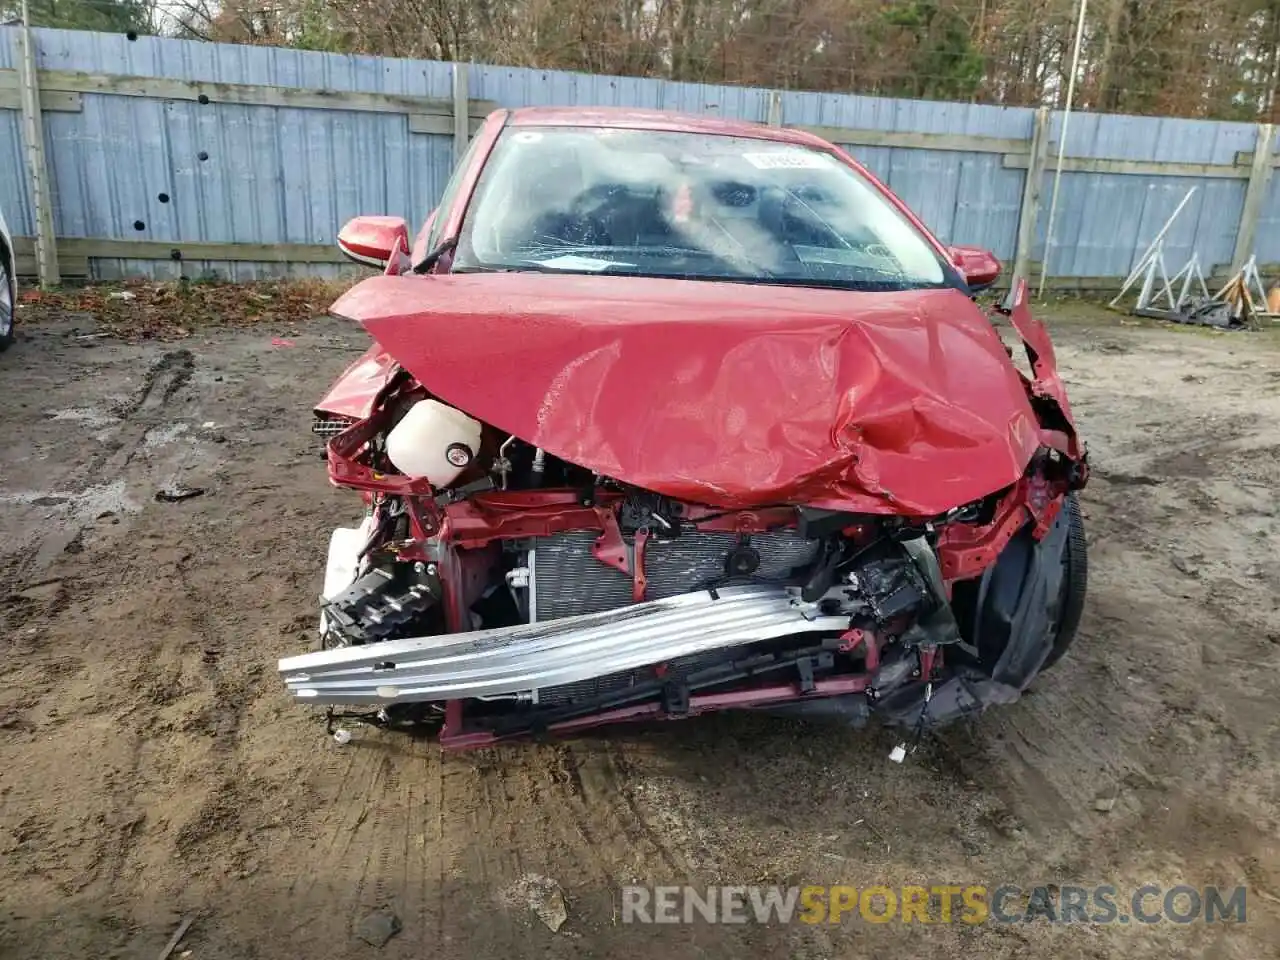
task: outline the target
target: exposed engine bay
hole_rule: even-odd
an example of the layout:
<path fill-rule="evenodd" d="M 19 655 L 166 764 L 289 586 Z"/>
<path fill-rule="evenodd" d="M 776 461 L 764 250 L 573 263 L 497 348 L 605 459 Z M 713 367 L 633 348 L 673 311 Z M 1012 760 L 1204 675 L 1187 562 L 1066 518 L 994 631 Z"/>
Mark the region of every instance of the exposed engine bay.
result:
<path fill-rule="evenodd" d="M 1073 491 L 1084 483 L 1083 465 L 1049 446 L 1038 451 L 1017 483 L 939 515 L 927 517 L 859 513 L 782 504 L 735 510 L 684 502 L 582 468 L 481 422 L 433 397 L 407 370 L 389 377 L 377 409 L 364 419 L 319 418 L 334 482 L 364 491 L 367 512 L 360 526 L 334 531 L 322 599 L 320 652 L 283 659 L 279 669 L 290 691 L 302 702 L 357 710 L 333 715 L 394 727 L 435 725 L 444 744 L 462 747 L 625 720 L 686 717 L 711 710 L 750 709 L 800 716 L 832 716 L 857 725 L 874 714 L 916 732 L 1011 699 L 1069 643 L 1083 590 L 1083 541 Z"/>

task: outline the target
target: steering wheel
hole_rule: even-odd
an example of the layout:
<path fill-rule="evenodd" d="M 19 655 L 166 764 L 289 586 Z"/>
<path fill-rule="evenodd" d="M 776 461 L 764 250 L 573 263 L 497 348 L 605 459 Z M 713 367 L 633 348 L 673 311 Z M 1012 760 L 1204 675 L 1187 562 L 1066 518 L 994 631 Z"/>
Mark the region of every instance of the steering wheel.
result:
<path fill-rule="evenodd" d="M 575 212 L 551 212 L 542 215 L 535 221 L 532 231 L 531 244 L 535 246 L 545 244 L 561 244 L 565 246 L 612 246 L 612 239 L 606 226 L 599 217 Z"/>

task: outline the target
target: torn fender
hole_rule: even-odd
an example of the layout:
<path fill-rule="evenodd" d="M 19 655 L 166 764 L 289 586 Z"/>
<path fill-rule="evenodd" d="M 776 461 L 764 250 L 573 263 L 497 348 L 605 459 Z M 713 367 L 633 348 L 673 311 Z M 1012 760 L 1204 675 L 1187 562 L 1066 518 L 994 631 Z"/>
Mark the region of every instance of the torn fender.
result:
<path fill-rule="evenodd" d="M 1079 440 L 1074 419 L 1064 385 L 1059 374 L 1052 340 L 1043 324 L 1033 316 L 1028 305 L 1028 289 L 1025 279 L 1018 279 L 1010 292 L 1008 314 L 1010 322 L 1024 345 L 1032 370 L 1032 390 L 1034 395 L 1051 401 L 1060 413 L 1062 422 L 1058 425 L 1065 437 L 1062 451 L 1079 463 L 1084 460 L 1084 451 Z"/>
<path fill-rule="evenodd" d="M 371 415 L 375 408 L 377 398 L 389 383 L 398 368 L 395 359 L 380 345 L 375 343 L 343 372 L 317 404 L 315 409 L 319 412 L 357 419 L 364 419 Z"/>

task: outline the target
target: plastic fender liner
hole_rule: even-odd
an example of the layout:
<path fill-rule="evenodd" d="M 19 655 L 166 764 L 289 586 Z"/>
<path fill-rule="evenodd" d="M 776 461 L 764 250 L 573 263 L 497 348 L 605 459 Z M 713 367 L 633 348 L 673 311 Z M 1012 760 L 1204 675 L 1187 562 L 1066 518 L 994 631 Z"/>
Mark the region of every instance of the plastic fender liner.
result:
<path fill-rule="evenodd" d="M 1014 703 L 1050 658 L 1061 627 L 1064 561 L 1072 519 L 1078 507 L 1070 496 L 1043 539 L 1035 541 L 1030 523 L 1018 532 L 978 582 L 958 585 L 955 610 L 966 638 L 978 651 L 977 659 L 955 652 L 950 654 L 954 673 L 933 688 L 923 726 L 936 727 L 991 706 Z M 926 684 L 919 681 L 884 695 L 875 713 L 890 724 L 913 726 L 920 724 Z M 964 596 L 964 586 L 976 596 Z"/>
<path fill-rule="evenodd" d="M 1022 690 L 1039 671 L 1052 651 L 1061 618 L 1061 601 L 1064 564 L 1072 507 L 1060 511 L 1043 539 L 1035 542 L 1029 527 L 1019 531 L 980 580 L 975 614 L 970 631 L 972 644 L 979 650 L 982 672 L 993 680 Z"/>

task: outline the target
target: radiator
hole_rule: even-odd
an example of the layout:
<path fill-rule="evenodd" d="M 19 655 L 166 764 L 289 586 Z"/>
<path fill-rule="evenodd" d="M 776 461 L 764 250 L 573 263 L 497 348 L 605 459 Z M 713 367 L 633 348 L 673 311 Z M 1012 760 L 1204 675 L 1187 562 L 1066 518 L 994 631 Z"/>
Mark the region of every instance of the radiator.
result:
<path fill-rule="evenodd" d="M 532 616 L 539 622 L 614 609 L 633 604 L 633 578 L 596 559 L 591 552 L 598 535 L 597 531 L 573 531 L 533 540 L 531 561 L 533 598 Z M 685 532 L 671 542 L 648 541 L 645 548 L 646 600 L 659 600 L 685 593 L 724 575 L 726 558 L 740 540 L 738 534 L 714 532 Z M 754 576 L 771 580 L 786 577 L 794 568 L 807 566 L 816 559 L 819 543 L 803 539 L 792 529 L 750 536 L 750 545 L 760 554 L 761 562 Z M 619 673 L 541 689 L 538 694 L 543 705 L 578 702 L 625 689 L 638 681 L 652 679 L 650 670 Z M 721 661 L 723 652 L 676 659 L 668 664 L 668 677 L 675 680 L 696 669 Z M 633 551 L 633 539 L 626 537 L 628 549 Z"/>
<path fill-rule="evenodd" d="M 633 578 L 597 560 L 590 551 L 598 535 L 596 531 L 574 531 L 533 540 L 533 618 L 542 621 L 612 609 L 633 603 Z M 648 541 L 645 548 L 646 599 L 656 600 L 688 592 L 724 575 L 726 558 L 740 540 L 738 534 L 713 532 L 687 532 L 670 542 Z M 782 530 L 750 536 L 750 546 L 760 554 L 760 566 L 753 576 L 769 580 L 780 579 L 816 560 L 819 543 L 801 538 L 794 530 Z"/>

